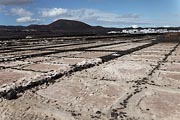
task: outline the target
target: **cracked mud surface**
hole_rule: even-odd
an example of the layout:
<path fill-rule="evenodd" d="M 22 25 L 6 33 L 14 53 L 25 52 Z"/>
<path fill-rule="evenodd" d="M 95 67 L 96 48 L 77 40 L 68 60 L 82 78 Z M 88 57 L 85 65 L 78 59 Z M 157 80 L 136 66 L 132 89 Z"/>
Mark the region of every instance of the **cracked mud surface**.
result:
<path fill-rule="evenodd" d="M 50 41 L 51 45 L 47 46 L 39 45 L 41 47 L 28 47 L 27 49 L 48 51 L 46 54 L 39 52 L 32 56 L 25 56 L 24 58 L 25 49 L 19 48 L 19 49 L 24 51 L 18 54 L 19 58 L 15 60 L 8 56 L 7 50 L 1 51 L 7 54 L 2 58 L 2 62 L 0 64 L 0 90 L 1 94 L 0 101 L 0 120 L 73 120 L 117 120 L 179 120 L 180 118 L 180 63 L 179 55 L 180 57 L 180 46 L 178 42 L 170 43 L 153 42 L 154 37 L 148 37 L 149 40 L 145 37 L 134 43 L 133 41 L 138 38 L 128 38 L 126 41 L 121 38 L 115 39 L 111 41 L 106 40 L 104 41 L 81 43 L 59 43 L 59 45 L 53 45 L 54 41 Z M 14 45 L 16 46 L 14 51 L 18 50 L 18 45 Z M 17 94 L 18 95 L 13 98 L 13 94 Z M 64 45 L 69 47 L 63 49 Z M 16 55 L 12 57 L 17 57 L 17 53 Z"/>

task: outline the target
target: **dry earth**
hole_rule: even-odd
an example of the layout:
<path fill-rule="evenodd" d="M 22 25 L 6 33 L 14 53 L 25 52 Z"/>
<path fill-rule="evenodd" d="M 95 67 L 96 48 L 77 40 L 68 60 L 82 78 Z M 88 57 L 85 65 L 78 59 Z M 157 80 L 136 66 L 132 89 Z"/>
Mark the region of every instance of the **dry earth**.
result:
<path fill-rule="evenodd" d="M 90 39 L 82 41 L 75 37 L 67 38 L 26 39 L 14 40 L 4 40 L 0 49 L 0 120 L 86 120 L 145 120 L 180 120 L 180 114 L 180 47 L 179 42 L 159 42 L 155 36 L 146 36 L 142 37 L 127 38 L 123 37 L 116 37 L 100 39 Z"/>

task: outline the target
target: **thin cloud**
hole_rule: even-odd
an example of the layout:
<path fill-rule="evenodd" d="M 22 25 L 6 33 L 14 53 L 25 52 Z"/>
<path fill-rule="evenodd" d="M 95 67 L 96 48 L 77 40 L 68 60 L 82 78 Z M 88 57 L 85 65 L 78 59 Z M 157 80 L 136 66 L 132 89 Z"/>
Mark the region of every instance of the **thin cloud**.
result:
<path fill-rule="evenodd" d="M 180 14 L 174 14 L 173 17 L 180 17 Z"/>
<path fill-rule="evenodd" d="M 125 18 L 136 18 L 137 19 L 141 17 L 139 14 L 135 14 L 129 13 L 130 14 L 125 14 L 120 17 Z"/>
<path fill-rule="evenodd" d="M 20 23 L 34 23 L 39 21 L 39 19 L 35 19 L 30 17 L 22 17 L 15 20 L 17 21 L 15 22 Z"/>
<path fill-rule="evenodd" d="M 5 6 L 0 6 L 0 13 L 5 13 L 6 9 L 5 11 Z"/>
<path fill-rule="evenodd" d="M 53 8 L 51 9 L 43 9 L 39 12 L 42 17 L 52 18 L 57 19 L 65 19 L 78 20 L 86 22 L 89 21 L 97 23 L 106 23 L 111 24 L 109 23 L 116 24 L 147 24 L 147 22 L 144 22 L 140 20 L 141 16 L 142 15 L 129 13 L 127 14 L 120 14 L 108 12 L 98 10 L 94 9 L 71 9 L 57 8 Z"/>
<path fill-rule="evenodd" d="M 2 6 L 1 8 L 0 6 L 0 12 L 4 11 L 3 10 Z"/>
<path fill-rule="evenodd" d="M 43 17 L 55 17 L 61 15 L 65 13 L 67 13 L 67 9 L 59 8 L 54 8 L 52 9 L 46 9 L 40 12 L 41 13 Z"/>
<path fill-rule="evenodd" d="M 0 5 L 23 5 L 32 3 L 33 0 L 0 0 Z"/>
<path fill-rule="evenodd" d="M 12 8 L 11 10 L 11 14 L 21 16 L 32 16 L 34 14 L 32 13 L 31 12 L 26 10 L 22 8 Z"/>

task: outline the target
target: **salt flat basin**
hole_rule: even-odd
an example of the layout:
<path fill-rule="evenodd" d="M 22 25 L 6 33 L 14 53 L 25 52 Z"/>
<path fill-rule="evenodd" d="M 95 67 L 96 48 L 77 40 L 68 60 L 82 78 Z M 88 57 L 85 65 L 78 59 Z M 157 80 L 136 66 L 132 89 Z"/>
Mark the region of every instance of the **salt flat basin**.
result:
<path fill-rule="evenodd" d="M 119 84 L 112 82 L 106 81 L 102 81 L 98 79 L 96 80 L 87 77 L 85 78 L 78 75 L 74 76 L 61 81 L 60 82 L 48 87 L 47 89 L 39 90 L 37 93 L 42 96 L 49 99 L 58 101 L 58 105 L 59 105 L 65 109 L 69 109 L 74 110 L 82 115 L 82 118 L 86 119 L 90 118 L 91 115 L 96 113 L 98 111 L 104 112 L 107 108 L 108 110 L 110 106 L 115 103 L 118 98 L 125 92 L 126 92 L 128 88 L 127 85 L 123 84 Z"/>
<path fill-rule="evenodd" d="M 140 108 L 144 115 L 145 114 L 151 116 L 152 119 L 167 120 L 179 120 L 180 118 L 180 109 L 179 104 L 180 106 L 180 99 L 179 101 L 180 95 L 180 93 L 178 92 L 158 91 L 154 91 L 150 94 L 152 95 L 147 95 L 143 98 L 141 100 L 138 107 Z"/>
<path fill-rule="evenodd" d="M 29 70 L 42 72 L 46 72 L 61 71 L 66 71 L 70 69 L 70 66 L 69 66 L 62 64 L 56 64 L 42 63 L 38 63 L 36 64 L 32 64 L 23 68 L 25 70 Z"/>
<path fill-rule="evenodd" d="M 11 83 L 19 81 L 28 80 L 34 79 L 41 75 L 40 73 L 36 73 L 28 71 L 23 71 L 11 69 L 7 69 L 5 70 L 0 70 L 0 85 Z"/>
<path fill-rule="evenodd" d="M 84 52 L 79 54 L 73 55 L 72 56 L 72 57 L 79 58 L 96 58 L 108 55 L 112 54 L 114 52 Z"/>
<path fill-rule="evenodd" d="M 106 80 L 113 80 L 121 82 L 124 81 L 128 81 L 140 79 L 146 76 L 149 72 L 149 71 L 153 69 L 153 65 L 152 67 L 151 63 L 148 63 L 136 61 L 120 61 L 116 60 L 118 61 L 114 61 L 109 64 L 107 64 L 96 69 L 90 69 L 89 76 L 89 77 L 96 78 L 100 78 Z"/>
<path fill-rule="evenodd" d="M 56 58 L 50 61 L 48 61 L 48 62 L 56 64 L 61 64 L 74 65 L 80 63 L 84 61 L 87 61 L 89 59 L 81 58 L 73 58 L 67 57 L 64 57 L 60 58 L 56 59 Z"/>

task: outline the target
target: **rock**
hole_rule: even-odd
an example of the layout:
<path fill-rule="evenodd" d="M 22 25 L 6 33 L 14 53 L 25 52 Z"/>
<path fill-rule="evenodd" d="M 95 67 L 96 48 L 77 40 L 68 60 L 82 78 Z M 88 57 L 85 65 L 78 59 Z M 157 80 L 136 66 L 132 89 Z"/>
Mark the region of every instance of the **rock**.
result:
<path fill-rule="evenodd" d="M 4 98 L 8 100 L 17 99 L 17 92 L 14 90 L 10 90 L 5 96 Z"/>

